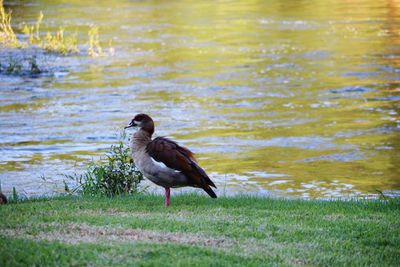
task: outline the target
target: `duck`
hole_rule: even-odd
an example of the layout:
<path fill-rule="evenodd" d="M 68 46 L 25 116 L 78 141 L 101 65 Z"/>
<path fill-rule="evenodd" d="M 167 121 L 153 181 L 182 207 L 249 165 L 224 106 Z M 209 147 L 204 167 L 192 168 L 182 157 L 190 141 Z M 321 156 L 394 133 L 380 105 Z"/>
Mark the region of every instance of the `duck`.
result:
<path fill-rule="evenodd" d="M 136 166 L 145 177 L 158 186 L 164 187 L 165 191 L 165 203 L 166 207 L 170 206 L 170 188 L 188 187 L 202 188 L 211 198 L 217 198 L 216 194 L 211 187 L 217 188 L 214 183 L 203 169 L 199 165 L 194 157 L 194 153 L 187 148 L 180 145 L 176 142 L 166 137 L 157 137 L 152 139 L 155 130 L 154 121 L 149 115 L 141 113 L 134 116 L 129 125 L 125 129 L 136 127 L 139 129 L 132 134 L 129 143 L 132 157 Z"/>

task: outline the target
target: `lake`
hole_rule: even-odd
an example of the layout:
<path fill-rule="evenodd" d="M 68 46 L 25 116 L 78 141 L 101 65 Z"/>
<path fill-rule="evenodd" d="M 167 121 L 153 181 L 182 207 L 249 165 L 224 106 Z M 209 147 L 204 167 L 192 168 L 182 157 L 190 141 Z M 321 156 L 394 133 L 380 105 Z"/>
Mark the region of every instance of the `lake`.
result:
<path fill-rule="evenodd" d="M 323 198 L 374 197 L 378 190 L 390 194 L 400 194 L 400 3 L 396 1 L 105 1 L 39 1 L 6 1 L 5 7 L 13 11 L 13 25 L 19 36 L 22 23 L 34 25 L 40 12 L 44 13 L 41 34 L 63 27 L 66 35 L 76 33 L 82 53 L 66 56 L 21 50 L 22 55 L 37 53 L 38 66 L 47 72 L 37 76 L 0 74 L 0 180 L 3 191 L 9 194 L 14 186 L 18 192 L 31 196 L 50 193 L 63 187 L 63 174 L 80 172 L 93 160 L 98 160 L 109 146 L 116 143 L 123 128 L 136 113 L 148 113 L 156 122 L 156 135 L 171 137 L 194 151 L 200 163 L 219 187 L 218 194 L 252 193 L 286 197 Z M 99 26 L 99 38 L 105 55 L 92 58 L 85 54 L 88 31 L 91 25 Z M 10 57 L 10 50 L 0 48 L 0 57 L 3 61 Z M 43 176 L 52 182 L 43 182 Z"/>

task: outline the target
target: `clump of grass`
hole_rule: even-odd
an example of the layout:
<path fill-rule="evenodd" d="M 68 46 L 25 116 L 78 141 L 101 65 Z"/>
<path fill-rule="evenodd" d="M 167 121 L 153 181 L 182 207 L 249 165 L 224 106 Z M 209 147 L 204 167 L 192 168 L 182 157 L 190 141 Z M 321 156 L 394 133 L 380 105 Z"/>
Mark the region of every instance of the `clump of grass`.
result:
<path fill-rule="evenodd" d="M 106 157 L 102 159 L 99 163 L 92 163 L 83 174 L 65 175 L 79 185 L 71 191 L 68 185 L 64 182 L 66 192 L 77 192 L 83 195 L 96 196 L 113 196 L 127 194 L 133 194 L 139 192 L 139 183 L 143 180 L 143 176 L 136 167 L 129 153 L 129 148 L 125 146 L 123 142 L 119 140 L 119 144 L 111 146 L 110 150 L 106 153 Z"/>
<path fill-rule="evenodd" d="M 41 47 L 47 51 L 52 52 L 57 52 L 62 54 L 79 53 L 79 50 L 77 46 L 77 40 L 76 33 L 67 37 L 64 37 L 64 29 L 60 28 L 53 36 L 49 31 L 46 35 L 45 41 L 42 42 Z"/>
<path fill-rule="evenodd" d="M 18 202 L 19 198 L 18 194 L 15 187 L 13 187 L 12 197 L 12 201 L 14 202 Z"/>
<path fill-rule="evenodd" d="M 36 61 L 36 57 L 34 56 L 29 59 L 30 71 L 31 74 L 40 74 L 42 72 L 39 68 Z"/>
<path fill-rule="evenodd" d="M 3 5 L 3 0 L 0 0 L 0 43 L 9 47 L 19 47 L 19 43 L 17 38 L 11 26 L 11 17 L 12 11 L 6 12 Z"/>
<path fill-rule="evenodd" d="M 22 72 L 22 68 L 23 66 L 21 62 L 13 58 L 10 58 L 8 63 L 4 70 L 5 73 L 9 75 L 17 74 L 21 74 Z M 2 72 L 2 69 L 0 65 L 0 72 Z"/>
<path fill-rule="evenodd" d="M 49 52 L 54 52 L 66 55 L 72 53 L 80 53 L 77 45 L 77 37 L 76 33 L 65 37 L 64 34 L 64 30 L 61 26 L 56 33 L 53 34 L 48 31 L 44 39 L 40 37 L 40 27 L 43 20 L 44 16 L 42 12 L 40 12 L 39 16 L 35 24 L 35 25 L 28 26 L 26 23 L 21 31 L 28 37 L 28 43 L 31 45 L 36 45 L 41 48 Z"/>
<path fill-rule="evenodd" d="M 40 26 L 42 22 L 44 16 L 42 12 L 43 11 L 40 11 L 39 16 L 35 24 L 35 25 L 28 26 L 28 25 L 24 23 L 23 25 L 22 31 L 28 38 L 28 43 L 31 44 L 40 44 L 41 40 L 40 35 Z"/>
<path fill-rule="evenodd" d="M 114 48 L 112 43 L 112 39 L 109 39 L 108 48 L 108 52 L 110 56 L 114 56 L 115 54 L 115 48 Z"/>
<path fill-rule="evenodd" d="M 25 38 L 19 41 L 11 25 L 12 11 L 6 11 L 3 5 L 3 0 L 0 0 L 0 45 L 12 51 L 16 51 L 19 53 L 13 53 L 9 59 L 5 56 L 0 57 L 0 73 L 8 75 L 25 75 L 36 76 L 44 72 L 40 59 L 38 64 L 36 55 L 42 55 L 44 52 L 64 55 L 75 54 L 79 54 L 78 41 L 76 32 L 72 34 L 65 34 L 64 28 L 60 27 L 57 31 L 53 32 L 41 33 L 42 23 L 44 19 L 44 14 L 40 11 L 39 15 L 35 23 L 31 25 L 23 23 L 21 30 Z M 87 52 L 88 56 L 95 57 L 108 55 L 113 56 L 115 51 L 112 45 L 112 40 L 110 39 L 109 44 L 108 53 L 103 51 L 100 43 L 99 30 L 98 26 L 91 26 L 88 32 L 88 48 Z M 34 55 L 27 58 L 18 54 L 25 50 Z"/>
<path fill-rule="evenodd" d="M 41 67 L 40 69 L 39 67 L 35 55 L 27 57 L 25 57 L 10 56 L 8 59 L 9 60 L 5 59 L 0 62 L 0 73 L 8 75 L 36 75 L 42 73 Z"/>
<path fill-rule="evenodd" d="M 2 198 L 3 204 L 13 203 L 17 203 L 27 201 L 28 199 L 28 197 L 23 193 L 18 193 L 15 187 L 13 187 L 12 192 L 8 199 L 7 198 L 4 194 L 1 193 L 1 189 L 0 192 L 2 196 L 0 196 Z M 0 203 L 1 205 L 1 201 L 0 199 Z"/>
<path fill-rule="evenodd" d="M 88 55 L 92 57 L 95 57 L 103 55 L 103 51 L 99 41 L 99 38 L 98 27 L 94 26 L 92 26 L 89 31 L 88 34 L 89 40 L 89 44 Z"/>
<path fill-rule="evenodd" d="M 40 11 L 38 18 L 34 25 L 29 25 L 23 22 L 22 32 L 27 38 L 27 42 L 20 42 L 18 39 L 11 26 L 11 18 L 12 11 L 6 12 L 3 6 L 3 0 L 0 0 L 0 44 L 13 48 L 28 48 L 31 46 L 35 46 L 45 50 L 46 52 L 59 53 L 65 55 L 75 53 L 79 53 L 78 42 L 76 33 L 65 36 L 64 32 L 64 28 L 60 27 L 55 33 L 47 32 L 45 36 L 41 35 L 40 29 L 45 15 Z M 91 26 L 88 32 L 88 55 L 92 57 L 96 57 L 105 55 L 100 44 L 99 29 L 97 26 Z M 113 55 L 115 51 L 110 40 L 109 45 L 109 54 Z"/>

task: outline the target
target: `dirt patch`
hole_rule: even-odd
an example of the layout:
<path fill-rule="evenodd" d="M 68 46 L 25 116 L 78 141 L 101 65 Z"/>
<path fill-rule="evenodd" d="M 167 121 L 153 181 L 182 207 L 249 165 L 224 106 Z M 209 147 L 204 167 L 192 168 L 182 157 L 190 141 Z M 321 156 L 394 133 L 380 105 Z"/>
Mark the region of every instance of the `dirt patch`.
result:
<path fill-rule="evenodd" d="M 210 236 L 202 234 L 154 231 L 155 230 L 129 229 L 120 227 L 102 226 L 96 226 L 83 223 L 71 223 L 67 224 L 49 223 L 47 224 L 41 224 L 29 225 L 14 229 L 0 229 L 0 237 L 5 236 L 13 238 L 18 238 L 36 241 L 56 241 L 69 244 L 95 243 L 100 244 L 110 244 L 143 242 L 160 244 L 164 244 L 168 243 L 203 247 L 220 250 L 233 255 L 249 256 L 261 254 L 265 256 L 274 257 L 285 254 L 287 251 L 291 251 L 297 249 L 294 244 L 278 242 L 272 238 L 261 239 L 247 238 L 243 240 L 237 240 L 222 236 Z"/>
<path fill-rule="evenodd" d="M 108 241 L 118 241 L 131 242 L 140 241 L 156 243 L 171 243 L 212 247 L 228 248 L 237 245 L 236 241 L 231 239 L 220 237 L 215 238 L 197 234 L 152 231 L 139 229 L 128 229 L 116 227 L 101 227 L 84 224 L 68 224 L 64 225 L 58 225 L 56 230 L 48 232 L 39 232 L 33 233 L 29 227 L 25 228 L 11 229 L 0 229 L 0 235 L 12 237 L 16 237 L 33 240 L 37 240 L 58 241 L 71 244 L 84 243 L 94 243 Z M 47 224 L 48 228 L 54 228 L 56 224 Z M 40 229 L 45 229 L 47 225 L 41 225 Z"/>
<path fill-rule="evenodd" d="M 158 218 L 169 219 L 184 222 L 188 221 L 192 221 L 197 218 L 202 221 L 208 220 L 211 221 L 227 221 L 232 220 L 235 218 L 226 214 L 223 214 L 217 210 L 213 211 L 214 210 L 210 211 L 210 215 L 202 214 L 198 214 L 194 212 L 181 211 L 172 213 L 164 212 L 136 212 L 138 211 L 131 212 L 121 211 L 117 209 L 109 209 L 105 210 L 98 209 L 94 210 L 85 210 L 79 211 L 74 214 L 78 215 L 101 216 L 114 216 L 128 218 L 141 218 L 145 219 L 152 218 Z"/>

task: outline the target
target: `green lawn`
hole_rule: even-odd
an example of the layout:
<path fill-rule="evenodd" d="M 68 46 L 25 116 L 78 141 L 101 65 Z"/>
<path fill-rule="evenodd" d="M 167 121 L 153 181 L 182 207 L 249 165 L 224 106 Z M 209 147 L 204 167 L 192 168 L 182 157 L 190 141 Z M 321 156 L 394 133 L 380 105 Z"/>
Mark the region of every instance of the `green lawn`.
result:
<path fill-rule="evenodd" d="M 35 200 L 0 206 L 0 266 L 32 266 L 59 265 L 122 266 L 128 265 L 145 266 L 270 266 L 317 265 L 344 266 L 398 266 L 400 262 L 400 200 L 380 201 L 313 201 L 289 200 L 242 196 L 213 199 L 194 195 L 173 196 L 170 208 L 165 208 L 163 196 L 140 195 L 132 197 L 102 198 L 59 197 L 51 199 Z"/>

